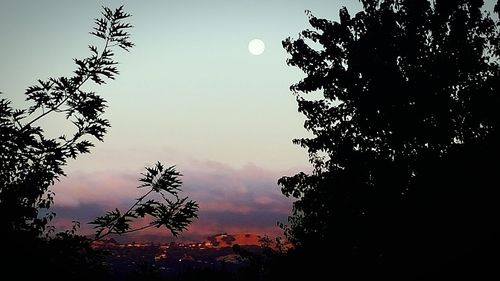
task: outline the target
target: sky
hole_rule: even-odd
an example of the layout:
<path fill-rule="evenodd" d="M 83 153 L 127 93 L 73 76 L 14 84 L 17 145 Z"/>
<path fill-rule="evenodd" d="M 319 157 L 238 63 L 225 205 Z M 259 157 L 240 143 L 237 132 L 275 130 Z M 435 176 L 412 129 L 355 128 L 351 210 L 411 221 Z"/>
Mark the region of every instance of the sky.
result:
<path fill-rule="evenodd" d="M 73 58 L 83 58 L 89 54 L 87 45 L 98 42 L 89 33 L 103 5 L 113 8 L 124 5 L 126 12 L 132 13 L 132 41 L 137 45 L 128 53 L 117 50 L 115 59 L 119 62 L 119 74 L 116 79 L 103 86 L 86 85 L 87 89 L 94 89 L 108 101 L 106 115 L 112 125 L 103 143 L 95 142 L 96 146 L 90 153 L 69 162 L 65 169 L 67 175 L 52 188 L 56 193 L 54 210 L 58 213 L 54 225 L 65 228 L 72 219 L 81 220 L 83 233 L 91 231 L 85 223 L 109 209 L 126 208 L 138 196 L 137 181 L 144 167 L 159 161 L 168 166 L 175 165 L 183 175 L 183 191 L 200 204 L 200 217 L 183 236 L 189 239 L 224 232 L 278 235 L 282 232 L 276 225 L 277 221 L 285 221 L 291 210 L 291 201 L 280 193 L 277 181 L 281 176 L 309 170 L 307 151 L 291 143 L 292 139 L 309 136 L 303 127 L 304 118 L 297 111 L 295 99 L 288 88 L 304 76 L 299 70 L 286 65 L 287 55 L 280 42 L 288 37 L 296 38 L 299 32 L 309 27 L 304 10 L 310 10 L 315 16 L 336 20 L 341 6 L 347 6 L 352 15 L 361 8 L 358 0 L 335 1 L 331 0 L 250 0 L 118 1 L 22 0 L 14 1 L 0 0 L 0 91 L 18 107 L 25 105 L 23 93 L 27 87 L 35 84 L 37 79 L 72 75 L 74 69 Z M 50 136 L 71 129 L 63 120 L 50 117 L 38 122 Z M 256 56 L 249 53 L 247 44 L 254 38 L 262 39 L 266 47 L 263 54 Z M 136 234 L 149 239 L 169 239 L 168 230 Z"/>

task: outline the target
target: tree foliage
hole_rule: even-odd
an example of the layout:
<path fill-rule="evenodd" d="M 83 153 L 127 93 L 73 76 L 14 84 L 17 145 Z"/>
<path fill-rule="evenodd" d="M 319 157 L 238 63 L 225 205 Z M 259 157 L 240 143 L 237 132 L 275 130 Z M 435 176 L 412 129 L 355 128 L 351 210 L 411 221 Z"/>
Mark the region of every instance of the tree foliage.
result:
<path fill-rule="evenodd" d="M 37 85 L 29 87 L 25 92 L 26 99 L 32 105 L 25 109 L 12 109 L 11 102 L 3 97 L 0 101 L 0 132 L 1 154 L 0 181 L 2 185 L 0 189 L 0 209 L 2 228 L 4 232 L 30 231 L 36 236 L 42 233 L 49 220 L 54 216 L 51 212 L 45 217 L 39 215 L 39 209 L 49 209 L 55 196 L 48 188 L 60 177 L 64 175 L 63 168 L 69 158 L 76 158 L 79 154 L 87 153 L 92 146 L 91 137 L 101 141 L 110 125 L 103 115 L 107 102 L 94 92 L 83 90 L 84 86 L 89 80 L 99 84 L 105 83 L 105 79 L 113 79 L 118 72 L 114 58 L 113 48 L 118 47 L 127 51 L 133 46 L 128 30 L 132 26 L 124 20 L 131 16 L 123 11 L 123 6 L 113 11 L 105 6 L 101 19 L 96 19 L 96 25 L 92 34 L 102 39 L 103 45 L 100 49 L 96 46 L 89 45 L 90 55 L 83 59 L 75 59 L 76 69 L 72 77 L 62 77 L 39 80 Z M 74 125 L 75 131 L 70 135 L 63 134 L 54 138 L 47 137 L 42 127 L 36 123 L 49 114 L 60 114 Z"/>
<path fill-rule="evenodd" d="M 500 111 L 500 23 L 497 16 L 500 11 L 498 1 L 494 11 L 483 11 L 483 1 L 409 0 L 362 0 L 363 10 L 352 17 L 345 7 L 339 11 L 339 21 L 320 19 L 307 12 L 312 30 L 304 30 L 297 39 L 287 38 L 282 44 L 290 56 L 287 64 L 301 68 L 306 77 L 290 87 L 298 102 L 298 110 L 306 116 L 305 127 L 314 137 L 297 139 L 293 142 L 307 149 L 314 169 L 311 174 L 302 173 L 279 179 L 283 194 L 297 199 L 286 232 L 297 248 L 305 251 L 329 248 L 334 257 L 333 261 L 347 266 L 362 265 L 374 272 L 391 268 L 399 272 L 435 270 L 492 243 L 489 238 L 498 232 L 498 201 L 500 192 L 494 187 L 498 186 Z"/>
<path fill-rule="evenodd" d="M 82 59 L 74 59 L 76 66 L 73 76 L 38 80 L 38 84 L 30 87 L 25 91 L 26 101 L 31 104 L 28 108 L 15 109 L 7 98 L 0 98 L 0 225 L 2 242 L 6 242 L 3 253 L 9 259 L 2 266 L 2 272 L 7 275 L 30 279 L 34 277 L 45 278 L 47 273 L 72 280 L 94 280 L 103 269 L 101 253 L 91 248 L 92 239 L 77 234 L 80 223 L 75 221 L 71 230 L 56 233 L 49 223 L 56 214 L 49 211 L 56 195 L 49 189 L 64 173 L 63 169 L 68 160 L 90 151 L 94 139 L 102 141 L 110 125 L 103 115 L 107 104 L 104 98 L 92 91 L 85 90 L 91 82 L 100 86 L 119 74 L 113 51 L 118 48 L 128 52 L 134 45 L 130 40 L 129 30 L 132 26 L 128 21 L 130 15 L 121 7 L 113 10 L 103 6 L 102 17 L 95 19 L 95 26 L 90 33 L 101 40 L 102 46 L 89 45 L 90 56 Z M 180 185 L 179 174 L 174 167 L 164 168 L 159 162 L 155 167 L 146 169 L 140 188 L 150 188 L 127 212 L 121 213 L 118 209 L 94 220 L 97 232 L 96 239 L 112 234 L 121 234 L 139 230 L 146 227 L 132 229 L 129 224 L 131 220 L 149 216 L 154 219 L 148 226 L 166 226 L 175 236 L 183 231 L 197 216 L 198 204 L 185 197 L 179 197 Z M 69 134 L 63 133 L 55 137 L 48 137 L 39 121 L 49 115 L 60 115 L 75 129 Z M 161 199 L 153 198 L 145 201 L 146 197 L 155 194 Z M 15 271 L 21 267 L 29 267 L 28 271 Z"/>
<path fill-rule="evenodd" d="M 95 239 L 101 239 L 110 234 L 123 234 L 133 232 L 152 227 L 166 227 L 175 236 L 187 228 L 194 218 L 197 218 L 198 204 L 187 197 L 179 197 L 180 188 L 183 182 L 178 178 L 182 175 L 173 166 L 165 168 L 159 161 L 153 168 L 146 168 L 146 172 L 139 181 L 143 183 L 137 188 L 146 188 L 147 190 L 126 212 L 122 212 L 118 209 L 108 212 L 104 215 L 96 218 L 91 224 L 95 225 L 96 231 L 96 235 Z M 148 217 L 150 220 L 147 224 L 140 226 L 131 226 L 130 223 L 135 219 Z M 158 198 L 145 199 L 155 196 Z"/>

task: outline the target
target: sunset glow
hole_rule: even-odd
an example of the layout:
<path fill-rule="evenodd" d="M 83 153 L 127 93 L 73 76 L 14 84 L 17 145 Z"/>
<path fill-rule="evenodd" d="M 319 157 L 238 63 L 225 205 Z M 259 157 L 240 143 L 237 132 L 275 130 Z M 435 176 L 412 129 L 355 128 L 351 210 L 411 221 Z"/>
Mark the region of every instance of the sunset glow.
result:
<path fill-rule="evenodd" d="M 54 185 L 56 219 L 53 223 L 60 229 L 70 226 L 72 219 L 80 220 L 82 233 L 92 233 L 92 228 L 86 223 L 107 210 L 127 206 L 140 194 L 137 180 L 144 167 L 160 161 L 166 165 L 176 165 L 182 175 L 184 193 L 200 203 L 200 217 L 181 238 L 199 237 L 224 232 L 282 235 L 282 231 L 276 225 L 278 221 L 286 221 L 292 202 L 281 194 L 276 181 L 282 176 L 309 169 L 307 152 L 291 143 L 292 139 L 307 135 L 302 126 L 303 118 L 295 109 L 295 99 L 289 94 L 289 86 L 300 78 L 301 74 L 286 67 L 286 53 L 280 45 L 283 39 L 307 27 L 304 10 L 309 9 L 326 16 L 343 5 L 360 6 L 356 1 L 335 1 L 293 2 L 281 0 L 264 3 L 266 7 L 246 1 L 196 1 L 192 2 L 148 1 L 147 5 L 137 1 L 106 1 L 106 5 L 115 6 L 123 5 L 132 15 L 132 41 L 137 45 L 127 54 L 117 53 L 120 72 L 115 81 L 95 90 L 108 101 L 105 117 L 110 120 L 111 128 L 102 143 L 97 142 L 91 153 L 70 161 L 65 169 L 67 175 Z M 23 91 L 38 79 L 53 76 L 72 75 L 74 59 L 86 56 L 88 41 L 93 38 L 88 34 L 89 25 L 102 8 L 100 3 L 89 1 L 73 2 L 53 0 L 49 1 L 6 1 L 0 10 L 0 32 L 2 36 L 0 90 L 16 104 L 24 104 Z M 41 123 L 47 134 L 52 135 L 71 128 L 64 125 L 64 119 L 52 118 Z M 169 231 L 155 229 L 145 233 L 152 239 L 171 239 Z M 245 48 L 256 34 L 259 39 L 251 42 L 250 51 L 255 54 L 266 52 L 257 59 Z M 70 11 L 78 11 L 77 17 Z"/>

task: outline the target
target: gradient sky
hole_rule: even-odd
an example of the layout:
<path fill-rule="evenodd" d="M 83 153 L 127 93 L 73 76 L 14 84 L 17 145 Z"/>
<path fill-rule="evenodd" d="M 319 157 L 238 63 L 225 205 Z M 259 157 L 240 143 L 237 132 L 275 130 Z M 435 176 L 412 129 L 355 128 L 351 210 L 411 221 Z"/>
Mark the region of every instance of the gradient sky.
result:
<path fill-rule="evenodd" d="M 50 0 L 42 1 L 14 1 L 0 0 L 0 33 L 1 37 L 0 68 L 0 90 L 17 105 L 23 105 L 23 91 L 38 79 L 71 75 L 74 68 L 72 58 L 88 56 L 87 45 L 96 41 L 88 33 L 103 4 L 112 8 L 124 4 L 126 11 L 132 14 L 132 40 L 136 45 L 130 53 L 116 51 L 120 74 L 116 80 L 99 87 L 89 86 L 108 100 L 107 116 L 112 126 L 103 143 L 97 143 L 92 153 L 71 161 L 66 168 L 68 176 L 55 186 L 58 217 L 56 224 L 62 225 L 74 218 L 86 222 L 106 209 L 128 205 L 137 194 L 137 179 L 144 166 L 160 161 L 166 165 L 176 165 L 184 175 L 185 191 L 201 204 L 200 218 L 186 236 L 206 235 L 218 232 L 251 232 L 279 234 L 275 221 L 284 220 L 290 211 L 290 202 L 281 195 L 276 182 L 279 177 L 308 169 L 307 152 L 291 143 L 291 139 L 308 135 L 302 126 L 304 118 L 297 112 L 295 100 L 287 88 L 303 76 L 299 70 L 286 65 L 287 55 L 280 42 L 287 37 L 296 37 L 299 32 L 309 27 L 303 10 L 309 9 L 318 17 L 337 19 L 339 7 L 347 6 L 351 14 L 360 9 L 358 0 L 316 0 L 306 1 L 286 0 L 89 1 Z M 57 118 L 48 118 L 39 123 L 51 134 L 66 130 L 66 124 Z M 267 45 L 261 56 L 252 56 L 246 46 L 253 38 L 260 38 Z"/>

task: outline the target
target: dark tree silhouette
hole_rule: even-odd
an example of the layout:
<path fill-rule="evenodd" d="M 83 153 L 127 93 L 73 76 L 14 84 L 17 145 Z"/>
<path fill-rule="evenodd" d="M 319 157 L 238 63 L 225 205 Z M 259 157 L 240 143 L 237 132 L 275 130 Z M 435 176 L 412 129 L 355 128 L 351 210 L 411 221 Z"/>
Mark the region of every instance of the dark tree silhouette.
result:
<path fill-rule="evenodd" d="M 444 276 L 492 273 L 498 244 L 500 206 L 499 202 L 500 134 L 500 23 L 497 16 L 500 9 L 497 1 L 493 15 L 483 9 L 483 1 L 411 0 L 362 0 L 363 10 L 352 17 L 345 7 L 339 11 L 340 22 L 319 19 L 307 12 L 313 30 L 305 30 L 295 39 L 286 39 L 282 45 L 291 56 L 287 61 L 289 65 L 298 67 L 306 74 L 305 78 L 290 88 L 298 102 L 298 110 L 306 116 L 305 127 L 314 137 L 293 140 L 307 150 L 314 169 L 310 174 L 303 173 L 281 178 L 279 182 L 285 195 L 297 198 L 288 226 L 283 225 L 287 235 L 296 246 L 296 254 L 309 257 L 300 260 L 317 270 L 310 257 L 321 251 L 328 251 L 331 259 L 323 265 L 333 274 L 354 279 L 378 274 L 406 279 L 440 274 Z"/>
<path fill-rule="evenodd" d="M 0 123 L 1 159 L 0 179 L 2 185 L 0 191 L 0 222 L 5 233 L 30 233 L 35 236 L 41 235 L 53 215 L 39 216 L 39 210 L 51 208 L 54 194 L 48 189 L 59 177 L 64 175 L 63 168 L 68 158 L 76 158 L 79 154 L 87 153 L 93 145 L 89 137 L 102 141 L 110 122 L 102 117 L 107 103 L 101 96 L 83 89 L 86 83 L 92 81 L 99 85 L 105 83 L 105 78 L 113 79 L 118 72 L 112 49 L 117 46 L 127 51 L 132 47 L 127 30 L 132 26 L 124 21 L 131 15 L 125 13 L 121 7 L 114 11 L 104 7 L 103 17 L 96 20 L 96 26 L 91 33 L 104 41 L 101 52 L 96 46 L 89 45 L 91 55 L 84 59 L 74 59 L 77 66 L 74 77 L 50 78 L 46 81 L 38 80 L 39 84 L 28 88 L 25 93 L 27 101 L 33 102 L 28 109 L 13 109 L 7 99 L 1 99 Z M 54 139 L 45 136 L 43 128 L 35 123 L 49 114 L 60 114 L 74 125 L 75 131 L 70 135 L 62 134 Z"/>
<path fill-rule="evenodd" d="M 126 21 L 130 16 L 120 7 L 114 10 L 103 6 L 102 17 L 95 20 L 96 25 L 91 33 L 102 40 L 102 48 L 89 44 L 90 56 L 83 59 L 75 59 L 76 69 L 72 77 L 49 78 L 25 90 L 26 99 L 32 105 L 25 109 L 14 109 L 8 99 L 0 98 L 0 105 L 0 239 L 4 244 L 2 252 L 6 260 L 1 263 L 1 272 L 7 276 L 15 276 L 20 279 L 32 277 L 42 278 L 49 273 L 54 278 L 63 277 L 72 280 L 82 280 L 95 279 L 103 269 L 99 252 L 92 249 L 91 244 L 92 240 L 77 234 L 80 222 L 74 222 L 73 229 L 58 233 L 49 224 L 56 214 L 49 210 L 54 201 L 54 194 L 50 189 L 56 180 L 65 175 L 63 169 L 68 159 L 90 151 L 93 137 L 101 142 L 110 124 L 103 116 L 107 102 L 95 93 L 84 89 L 90 81 L 99 85 L 104 84 L 106 79 L 113 79 L 118 74 L 113 49 L 120 48 L 128 52 L 133 46 L 128 31 L 132 26 Z M 154 226 L 159 227 L 164 226 L 177 236 L 197 217 L 198 204 L 185 197 L 179 197 L 181 182 L 174 167 L 165 168 L 159 163 L 153 168 L 146 168 L 141 187 L 151 188 L 127 211 L 123 214 L 117 209 L 93 221 L 97 232 L 96 239 L 112 234 L 122 234 Z M 38 121 L 49 115 L 61 115 L 74 126 L 73 132 L 53 138 L 47 136 Z M 150 224 L 133 228 L 129 224 L 131 220 L 146 216 L 153 218 Z M 163 200 L 152 198 L 146 201 L 146 197 L 155 195 Z"/>
<path fill-rule="evenodd" d="M 152 168 L 146 168 L 146 172 L 139 181 L 143 183 L 137 188 L 148 188 L 147 192 L 136 200 L 136 201 L 127 211 L 123 213 L 118 209 L 109 212 L 102 216 L 96 218 L 91 224 L 94 224 L 96 229 L 96 240 L 101 239 L 111 234 L 124 234 L 141 230 L 152 227 L 166 227 L 175 236 L 187 228 L 194 218 L 197 218 L 198 204 L 187 197 L 179 197 L 180 188 L 183 182 L 178 178 L 182 175 L 175 170 L 174 166 L 166 168 L 159 162 Z M 132 227 L 129 223 L 135 219 L 147 217 L 151 220 L 146 225 Z M 146 200 L 148 197 L 152 197 L 156 194 L 160 199 L 153 198 Z"/>

